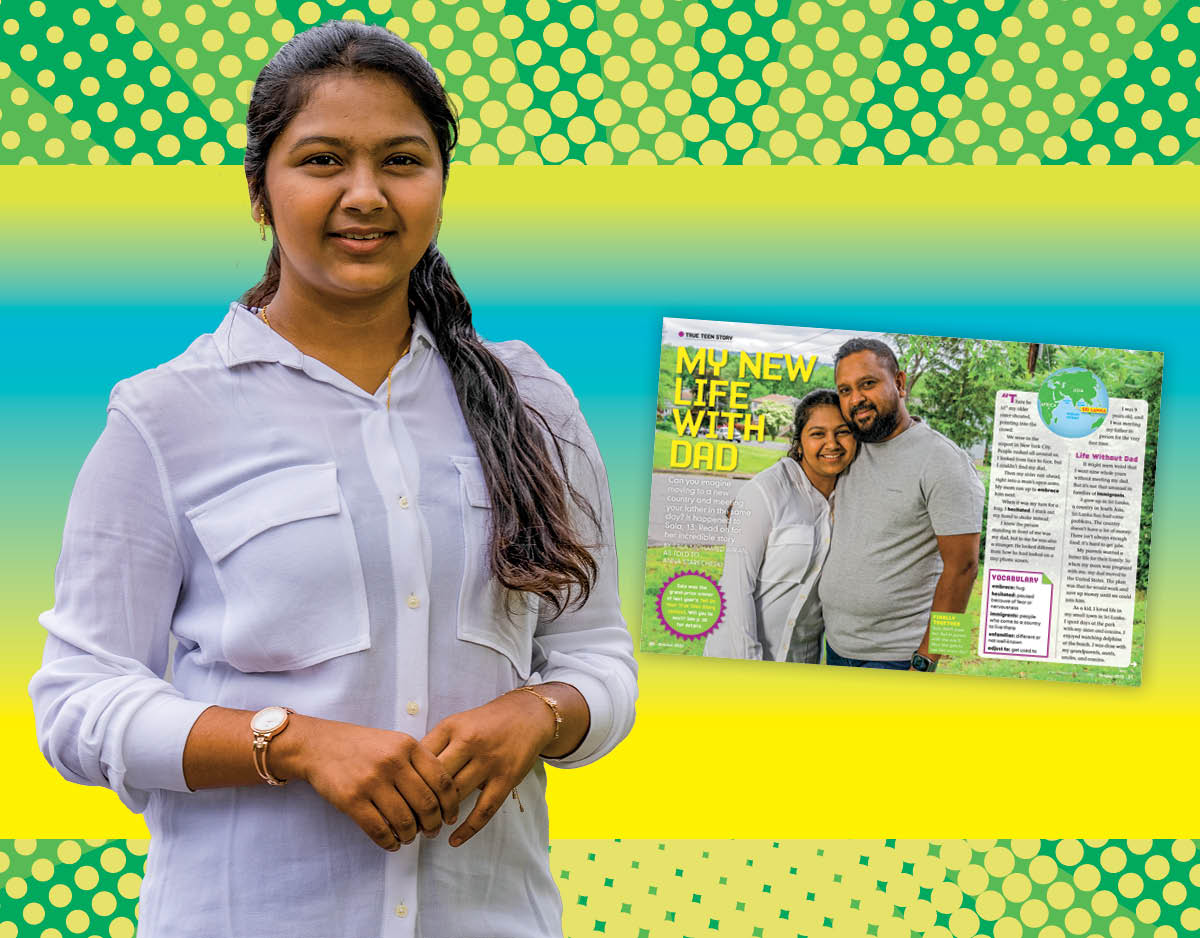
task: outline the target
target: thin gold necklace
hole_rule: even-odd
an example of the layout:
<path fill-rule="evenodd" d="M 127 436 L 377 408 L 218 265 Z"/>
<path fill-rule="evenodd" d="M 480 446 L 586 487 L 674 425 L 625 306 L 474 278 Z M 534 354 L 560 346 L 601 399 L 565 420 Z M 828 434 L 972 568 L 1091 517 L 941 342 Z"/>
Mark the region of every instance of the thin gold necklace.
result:
<path fill-rule="evenodd" d="M 411 320 L 404 336 L 398 360 L 403 359 L 410 349 L 413 328 Z M 390 405 L 392 376 L 395 365 L 388 370 L 385 409 L 390 411 Z M 258 316 L 266 325 L 274 331 L 278 331 L 271 325 L 268 314 L 269 304 L 259 311 Z"/>

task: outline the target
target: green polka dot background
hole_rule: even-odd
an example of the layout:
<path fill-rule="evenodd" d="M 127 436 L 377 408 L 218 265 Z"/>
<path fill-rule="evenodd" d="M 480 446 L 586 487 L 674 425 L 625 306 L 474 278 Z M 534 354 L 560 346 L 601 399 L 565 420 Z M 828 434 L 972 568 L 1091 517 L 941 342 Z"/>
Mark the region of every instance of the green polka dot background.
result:
<path fill-rule="evenodd" d="M 0 840 L 0 938 L 95 936 L 102 938 L 132 938 L 136 931 L 136 910 L 148 845 L 147 841 L 69 840 L 17 840 Z"/>
<path fill-rule="evenodd" d="M 985 0 L 975 3 L 922 0 L 707 0 L 600 0 L 593 2 L 462 0 L 354 1 L 208 0 L 196 3 L 150 0 L 0 0 L 0 163 L 237 164 L 243 159 L 245 111 L 255 75 L 277 48 L 298 31 L 328 19 L 345 18 L 381 25 L 413 43 L 437 69 L 463 119 L 456 161 L 474 164 L 875 164 L 1194 163 L 1200 151 L 1200 3 L 1195 0 Z"/>
<path fill-rule="evenodd" d="M 698 938 L 715 933 L 753 938 L 837 938 L 854 935 L 887 938 L 1067 938 L 1073 936 L 1112 938 L 1175 938 L 1200 933 L 1200 856 L 1193 840 L 1118 840 L 650 841 L 571 840 L 552 843 L 549 866 L 562 894 L 566 938 L 603 934 L 641 938 Z M 146 841 L 62 840 L 0 840 L 0 938 L 66 938 L 132 938 L 136 929 L 136 906 L 147 849 Z"/>

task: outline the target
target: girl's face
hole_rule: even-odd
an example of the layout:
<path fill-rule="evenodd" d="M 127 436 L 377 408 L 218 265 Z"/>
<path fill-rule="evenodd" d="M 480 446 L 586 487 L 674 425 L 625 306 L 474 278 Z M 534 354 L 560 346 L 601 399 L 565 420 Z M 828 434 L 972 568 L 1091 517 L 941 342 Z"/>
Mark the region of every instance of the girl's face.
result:
<path fill-rule="evenodd" d="M 409 274 L 435 236 L 443 195 L 442 164 L 434 131 L 408 92 L 395 80 L 379 74 L 334 73 L 318 77 L 305 106 L 275 140 L 267 157 L 266 180 L 271 218 L 281 248 L 281 285 L 332 302 L 405 295 Z"/>
<path fill-rule="evenodd" d="M 802 460 L 812 472 L 833 477 L 841 473 L 853 460 L 857 445 L 849 427 L 839 408 L 832 405 L 819 405 L 811 410 L 807 420 L 800 432 L 800 448 Z"/>

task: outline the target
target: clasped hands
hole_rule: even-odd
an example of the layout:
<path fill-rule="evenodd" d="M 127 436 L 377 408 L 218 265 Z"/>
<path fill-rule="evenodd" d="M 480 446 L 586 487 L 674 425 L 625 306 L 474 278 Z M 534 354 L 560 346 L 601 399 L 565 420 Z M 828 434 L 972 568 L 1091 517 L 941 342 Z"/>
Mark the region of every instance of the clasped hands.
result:
<path fill-rule="evenodd" d="M 449 844 L 456 847 L 466 842 L 488 823 L 555 737 L 555 716 L 549 707 L 532 694 L 509 692 L 481 706 L 445 717 L 419 741 L 408 734 L 324 720 L 303 721 L 305 758 L 296 763 L 297 775 L 305 779 L 316 792 L 352 819 L 378 846 L 393 852 L 422 834 L 434 838 L 444 824 L 457 824 L 460 802 L 476 789 L 481 792 L 470 815 L 450 835 Z"/>

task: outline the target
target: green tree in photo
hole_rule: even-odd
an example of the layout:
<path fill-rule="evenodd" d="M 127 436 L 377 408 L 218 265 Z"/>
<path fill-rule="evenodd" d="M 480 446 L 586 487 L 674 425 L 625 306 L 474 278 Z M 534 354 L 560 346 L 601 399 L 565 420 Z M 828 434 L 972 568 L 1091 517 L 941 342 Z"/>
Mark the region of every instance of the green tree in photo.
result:
<path fill-rule="evenodd" d="M 945 356 L 927 369 L 918 397 L 920 402 L 915 411 L 932 426 L 966 450 L 980 443 L 990 444 L 997 390 L 1012 389 L 1021 379 L 1021 354 L 1016 344 L 981 340 L 959 339 L 945 352 Z"/>
<path fill-rule="evenodd" d="M 757 406 L 755 413 L 755 419 L 759 418 L 763 420 L 765 438 L 769 440 L 774 439 L 783 431 L 789 427 L 794 417 L 794 408 L 782 402 L 765 402 Z"/>

